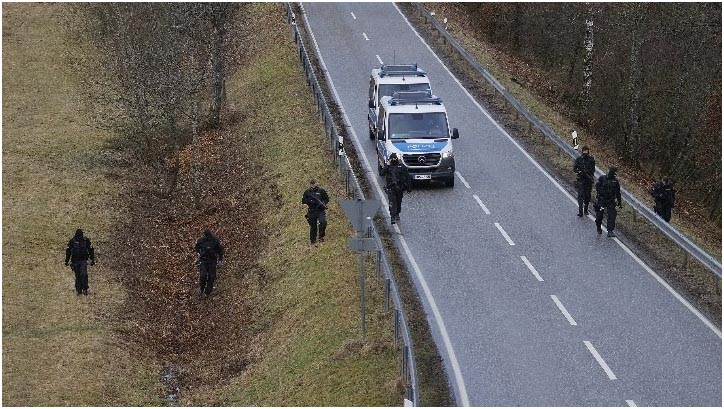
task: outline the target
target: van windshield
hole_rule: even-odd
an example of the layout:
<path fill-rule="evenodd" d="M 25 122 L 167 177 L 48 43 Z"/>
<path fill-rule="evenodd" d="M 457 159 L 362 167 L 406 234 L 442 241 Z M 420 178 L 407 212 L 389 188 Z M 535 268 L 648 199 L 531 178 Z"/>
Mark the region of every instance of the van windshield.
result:
<path fill-rule="evenodd" d="M 392 96 L 394 92 L 401 91 L 429 91 L 430 87 L 429 83 L 420 83 L 416 84 L 382 84 L 379 86 L 378 99 L 378 105 L 382 97 L 387 96 Z"/>
<path fill-rule="evenodd" d="M 420 138 L 421 139 L 432 138 L 449 138 L 446 114 L 443 112 L 434 112 L 432 113 L 397 113 L 389 115 L 389 137 L 392 139 Z"/>

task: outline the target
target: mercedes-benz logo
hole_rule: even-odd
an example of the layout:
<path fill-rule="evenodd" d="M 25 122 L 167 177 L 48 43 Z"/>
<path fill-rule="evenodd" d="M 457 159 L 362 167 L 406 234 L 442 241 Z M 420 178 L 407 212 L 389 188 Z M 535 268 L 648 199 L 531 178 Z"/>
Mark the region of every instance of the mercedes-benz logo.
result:
<path fill-rule="evenodd" d="M 425 164 L 426 160 L 426 157 L 425 156 L 421 156 L 418 158 L 418 162 L 421 164 Z"/>

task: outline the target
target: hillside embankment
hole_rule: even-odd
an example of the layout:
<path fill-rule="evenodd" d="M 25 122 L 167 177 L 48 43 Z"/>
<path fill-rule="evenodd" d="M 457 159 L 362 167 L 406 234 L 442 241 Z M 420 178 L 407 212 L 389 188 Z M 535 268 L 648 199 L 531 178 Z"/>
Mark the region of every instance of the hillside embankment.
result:
<path fill-rule="evenodd" d="M 87 122 L 85 92 L 73 64 L 96 50 L 65 30 L 83 13 L 71 12 L 68 5 L 11 4 L 3 6 L 3 111 L 3 267 L 3 405 L 193 405 L 393 406 L 403 401 L 399 370 L 400 354 L 393 344 L 389 313 L 384 313 L 381 282 L 368 279 L 367 338 L 360 339 L 356 256 L 346 249 L 346 240 L 353 232 L 337 204 L 344 194 L 344 184 L 325 152 L 324 131 L 318 120 L 279 4 L 253 4 L 244 12 L 242 64 L 226 81 L 226 101 L 220 129 L 200 132 L 196 149 L 190 145 L 175 152 L 162 164 L 139 161 L 117 141 L 119 136 Z M 217 288 L 211 297 L 199 298 L 192 245 L 206 227 L 213 229 L 226 246 L 225 264 L 218 273 Z M 90 296 L 75 296 L 72 273 L 62 263 L 66 241 L 79 225 L 93 241 L 99 263 L 90 269 Z M 310 247 L 301 195 L 311 177 L 317 177 L 332 199 L 326 243 Z M 167 177 L 172 166 L 179 170 L 172 181 Z"/>

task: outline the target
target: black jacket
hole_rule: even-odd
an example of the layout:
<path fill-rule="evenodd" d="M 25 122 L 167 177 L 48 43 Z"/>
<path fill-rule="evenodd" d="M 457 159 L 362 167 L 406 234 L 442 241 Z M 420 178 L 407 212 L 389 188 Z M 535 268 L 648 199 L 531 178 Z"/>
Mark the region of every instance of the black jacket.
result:
<path fill-rule="evenodd" d="M 620 206 L 622 202 L 620 190 L 620 185 L 618 180 L 615 176 L 603 175 L 599 177 L 599 178 L 596 184 L 597 200 L 597 205 L 604 207 L 614 204 L 618 204 Z"/>
<path fill-rule="evenodd" d="M 95 261 L 94 252 L 90 239 L 82 235 L 76 235 L 71 239 L 69 241 L 66 250 L 65 262 L 67 263 L 70 261 L 74 263 L 83 260 L 87 261 L 89 259 L 94 262 Z M 74 255 L 73 249 L 77 247 L 81 251 L 76 251 Z"/>
<path fill-rule="evenodd" d="M 574 163 L 573 170 L 577 175 L 577 181 L 585 184 L 589 186 L 592 186 L 595 179 L 595 159 L 590 155 L 581 155 L 576 159 Z"/>
<path fill-rule="evenodd" d="M 303 194 L 302 198 L 301 203 L 308 205 L 310 211 L 324 211 L 328 205 L 329 199 L 328 195 L 326 191 L 320 187 L 316 187 L 316 189 L 308 188 Z"/>
<path fill-rule="evenodd" d="M 652 189 L 651 193 L 657 204 L 668 207 L 673 207 L 675 200 L 675 191 L 673 187 L 673 184 L 669 183 L 657 182 Z"/>
<path fill-rule="evenodd" d="M 215 261 L 222 262 L 224 257 L 224 247 L 220 240 L 212 233 L 205 233 L 202 237 L 197 240 L 195 247 L 195 251 L 199 256 L 199 261 Z"/>
<path fill-rule="evenodd" d="M 397 191 L 409 190 L 412 186 L 412 178 L 406 166 L 401 164 L 393 165 L 387 164 L 382 170 L 381 175 L 385 176 L 386 188 L 390 190 Z"/>

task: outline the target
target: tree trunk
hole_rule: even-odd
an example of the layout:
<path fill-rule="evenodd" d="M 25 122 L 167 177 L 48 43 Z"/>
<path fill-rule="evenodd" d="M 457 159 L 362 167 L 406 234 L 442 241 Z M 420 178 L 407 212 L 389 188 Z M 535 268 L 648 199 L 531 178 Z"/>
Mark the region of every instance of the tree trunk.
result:
<path fill-rule="evenodd" d="M 593 10 L 591 6 L 589 6 L 585 22 L 584 49 L 583 71 L 584 77 L 582 92 L 581 111 L 582 118 L 581 123 L 590 125 L 590 119 L 589 110 L 592 102 L 591 91 L 593 72 L 593 56 L 594 46 L 593 37 L 594 29 Z"/>

